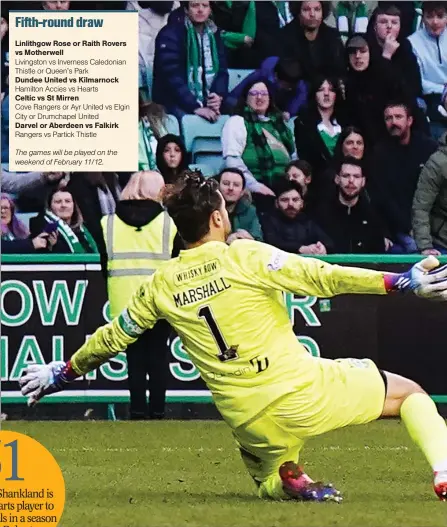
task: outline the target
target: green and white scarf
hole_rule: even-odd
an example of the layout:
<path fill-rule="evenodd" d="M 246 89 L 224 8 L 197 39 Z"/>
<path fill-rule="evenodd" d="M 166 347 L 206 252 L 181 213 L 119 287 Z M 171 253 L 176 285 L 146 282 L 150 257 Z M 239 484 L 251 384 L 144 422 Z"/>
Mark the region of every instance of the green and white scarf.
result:
<path fill-rule="evenodd" d="M 251 139 L 255 148 L 261 173 L 263 178 L 270 182 L 272 181 L 275 172 L 274 157 L 263 130 L 263 126 L 257 114 L 247 105 L 244 110 L 243 115 L 247 132 Z M 273 125 L 279 136 L 279 140 L 287 150 L 290 156 L 295 148 L 293 134 L 284 121 L 281 114 L 269 114 L 268 119 Z"/>
<path fill-rule="evenodd" d="M 202 34 L 198 34 L 189 18 L 185 16 L 185 22 L 187 33 L 187 61 L 188 85 L 190 90 L 201 104 L 204 104 L 210 92 L 210 88 L 219 69 L 219 63 L 216 40 L 214 35 L 215 27 L 212 22 L 207 22 L 204 27 Z"/>
<path fill-rule="evenodd" d="M 156 157 L 153 151 L 152 146 L 152 142 L 154 138 L 154 134 L 147 119 L 143 118 L 139 123 L 139 151 L 138 170 L 157 170 Z"/>
<path fill-rule="evenodd" d="M 278 13 L 278 16 L 281 28 L 283 27 L 293 20 L 293 17 L 290 10 L 289 3 L 288 1 L 273 1 L 273 3 L 277 9 Z"/>
<path fill-rule="evenodd" d="M 2 233 L 1 238 L 2 241 L 13 241 L 16 239 L 14 235 L 9 231 Z"/>
<path fill-rule="evenodd" d="M 87 252 L 84 248 L 76 234 L 67 223 L 49 210 L 45 211 L 45 220 L 50 223 L 54 222 L 58 222 L 58 226 L 57 233 L 64 238 L 70 249 L 71 253 L 78 254 Z M 80 230 L 93 252 L 98 252 L 97 246 L 93 238 L 87 228 L 81 225 Z"/>
<path fill-rule="evenodd" d="M 366 33 L 368 22 L 367 4 L 363 1 L 353 2 L 339 1 L 335 9 L 335 15 L 337 27 L 343 41 L 345 44 L 350 35 L 354 33 Z"/>

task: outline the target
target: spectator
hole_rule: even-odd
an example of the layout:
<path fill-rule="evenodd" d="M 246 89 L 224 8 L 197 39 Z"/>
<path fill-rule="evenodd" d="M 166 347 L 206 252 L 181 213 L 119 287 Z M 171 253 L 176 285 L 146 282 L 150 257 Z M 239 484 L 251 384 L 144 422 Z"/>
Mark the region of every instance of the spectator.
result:
<path fill-rule="evenodd" d="M 226 53 L 228 61 L 228 67 L 233 68 L 241 67 L 246 68 L 250 68 L 250 58 L 245 56 L 242 59 L 241 55 L 245 55 L 244 51 L 250 51 L 253 46 L 256 33 L 256 15 L 257 7 L 255 1 L 243 2 L 211 2 L 213 18 L 218 27 L 222 30 L 222 38 L 226 48 Z"/>
<path fill-rule="evenodd" d="M 156 163 L 159 171 L 167 184 L 174 183 L 177 178 L 182 172 L 188 168 L 188 155 L 183 140 L 179 136 L 172 134 L 167 134 L 158 141 L 156 153 Z"/>
<path fill-rule="evenodd" d="M 356 35 L 348 40 L 346 47 L 348 58 L 348 72 L 346 80 L 346 107 L 350 123 L 361 129 L 369 144 L 373 145 L 387 134 L 383 118 L 383 114 L 386 104 L 390 100 L 401 97 L 405 91 L 402 86 L 402 79 L 395 70 L 391 61 L 381 57 L 372 60 L 368 43 L 363 36 Z M 413 104 L 416 105 L 416 99 Z"/>
<path fill-rule="evenodd" d="M 209 1 L 190 1 L 186 9 L 184 19 L 175 19 L 159 31 L 155 43 L 153 100 L 158 103 L 164 105 L 169 114 L 174 114 L 179 120 L 186 114 L 196 114 L 211 122 L 218 120 L 222 101 L 226 98 L 228 91 L 228 75 L 224 45 L 221 38 L 220 32 L 210 18 L 211 10 Z"/>
<path fill-rule="evenodd" d="M 240 169 L 234 168 L 228 168 L 223 170 L 215 177 L 219 182 L 219 189 L 225 201 L 227 210 L 232 228 L 232 232 L 228 238 L 226 243 L 230 244 L 237 239 L 248 239 L 262 241 L 263 239 L 261 227 L 255 208 L 251 203 L 245 191 L 246 184 L 244 174 Z"/>
<path fill-rule="evenodd" d="M 319 182 L 318 196 L 322 199 L 325 196 L 333 196 L 336 192 L 337 188 L 335 180 L 341 161 L 346 157 L 352 157 L 358 160 L 363 160 L 362 166 L 363 172 L 365 169 L 365 140 L 360 129 L 354 126 L 348 126 L 343 128 L 334 149 L 334 154 L 330 166 L 323 172 Z"/>
<path fill-rule="evenodd" d="M 284 59 L 272 56 L 264 60 L 259 69 L 246 77 L 230 94 L 226 102 L 226 108 L 233 109 L 248 84 L 253 84 L 265 78 L 269 80 L 272 86 L 275 102 L 279 109 L 283 112 L 283 116 L 286 121 L 297 115 L 298 111 L 305 103 L 307 99 L 308 90 L 305 82 L 302 78 L 301 68 L 298 62 L 293 59 Z"/>
<path fill-rule="evenodd" d="M 427 113 L 430 118 L 433 136 L 439 137 L 447 128 L 447 118 L 443 117 L 438 109 L 444 87 L 447 83 L 447 2 L 437 1 L 423 2 L 423 18 L 424 26 L 409 37 L 413 50 L 418 62 L 422 79 L 422 86 L 425 100 L 427 104 Z"/>
<path fill-rule="evenodd" d="M 117 173 L 97 172 L 90 172 L 88 173 L 78 173 L 70 179 L 67 188 L 72 194 L 75 202 L 78 206 L 84 219 L 85 224 L 95 241 L 99 249 L 100 253 L 102 249 L 103 239 L 101 224 L 101 220 L 104 215 L 113 214 L 116 209 L 116 205 L 119 201 L 121 192 L 121 187 Z"/>
<path fill-rule="evenodd" d="M 48 11 L 65 11 L 70 9 L 70 1 L 66 0 L 50 0 L 48 1 L 43 1 L 42 4 L 42 9 Z"/>
<path fill-rule="evenodd" d="M 335 80 L 319 77 L 314 82 L 311 88 L 308 105 L 300 111 L 295 121 L 295 139 L 297 155 L 300 159 L 304 159 L 310 163 L 314 172 L 314 184 L 319 190 L 322 172 L 328 167 L 332 159 L 336 144 L 344 123 L 344 116 L 341 108 L 342 102 L 342 96 Z"/>
<path fill-rule="evenodd" d="M 391 2 L 376 8 L 370 20 L 368 28 L 367 37 L 372 62 L 377 62 L 385 60 L 390 60 L 396 75 L 402 80 L 402 86 L 405 86 L 405 92 L 401 95 L 413 101 L 422 96 L 422 90 L 421 77 L 416 58 L 413 53 L 410 44 L 406 38 L 400 34 L 401 24 L 401 11 Z"/>
<path fill-rule="evenodd" d="M 20 194 L 24 192 L 31 191 L 35 192 L 43 189 L 46 193 L 50 185 L 55 184 L 59 184 L 61 180 L 65 178 L 65 174 L 61 172 L 50 172 L 46 173 L 36 172 L 11 172 L 2 166 L 2 178 L 1 182 L 3 191 L 7 193 L 16 194 Z"/>
<path fill-rule="evenodd" d="M 156 161 L 157 140 L 166 133 L 164 123 L 166 115 L 163 107 L 150 101 L 146 101 L 140 93 L 139 100 L 139 135 L 138 150 L 139 160 L 138 162 L 139 170 L 156 170 L 157 166 Z"/>
<path fill-rule="evenodd" d="M 289 163 L 285 170 L 286 176 L 289 181 L 294 181 L 300 185 L 302 189 L 303 193 L 303 197 L 307 202 L 307 197 L 309 193 L 309 187 L 312 181 L 312 167 L 307 161 L 303 160 L 294 160 Z"/>
<path fill-rule="evenodd" d="M 179 1 L 128 1 L 125 8 L 128 10 L 135 10 L 138 12 L 139 30 L 138 34 L 139 42 L 138 48 L 139 76 L 139 87 L 146 91 L 146 95 L 151 96 L 152 83 L 153 79 L 153 71 L 155 48 L 155 39 L 161 29 L 167 24 L 169 14 L 175 9 L 179 7 Z"/>
<path fill-rule="evenodd" d="M 304 193 L 298 182 L 282 179 L 275 184 L 276 203 L 276 209 L 264 216 L 263 221 L 264 238 L 266 242 L 282 250 L 293 253 L 319 255 L 324 255 L 332 250 L 332 242 L 319 226 L 304 213 Z"/>
<path fill-rule="evenodd" d="M 352 34 L 361 33 L 366 33 L 368 22 L 368 7 L 366 2 L 362 1 L 338 1 L 335 10 L 336 27 L 344 44 Z"/>
<path fill-rule="evenodd" d="M 285 123 L 281 114 L 274 102 L 271 84 L 266 81 L 246 85 L 235 111 L 236 115 L 230 117 L 223 128 L 222 137 L 222 147 L 224 160 L 227 168 L 240 168 L 244 174 L 248 190 L 269 196 L 274 196 L 271 187 L 277 177 L 283 174 L 285 167 L 290 161 L 294 150 L 293 137 L 292 133 Z"/>
<path fill-rule="evenodd" d="M 413 202 L 413 217 L 412 221 L 414 236 L 418 249 L 425 255 L 432 255 L 447 254 L 447 132 L 440 140 L 440 147 L 428 160 L 421 172 Z"/>
<path fill-rule="evenodd" d="M 9 164 L 9 93 L 4 92 L 4 99 L 2 96 L 1 109 L 1 162 L 5 164 Z"/>
<path fill-rule="evenodd" d="M 283 50 L 281 55 L 298 60 L 302 67 L 305 80 L 309 81 L 318 76 L 342 78 L 345 72 L 344 48 L 337 30 L 326 25 L 324 21 L 330 13 L 330 2 L 311 1 L 293 2 L 292 12 L 296 17 L 279 32 Z"/>
<path fill-rule="evenodd" d="M 290 181 L 295 181 L 301 186 L 303 193 L 303 198 L 306 204 L 306 211 L 311 213 L 314 207 L 316 199 L 316 194 L 312 182 L 312 167 L 307 161 L 300 159 L 291 161 L 285 170 L 286 179 Z"/>
<path fill-rule="evenodd" d="M 395 243 L 392 252 L 413 253 L 417 251 L 417 247 L 411 235 L 411 213 L 413 198 L 420 172 L 430 156 L 437 148 L 436 142 L 432 139 L 412 130 L 413 118 L 409 106 L 400 101 L 388 103 L 384 113 L 385 122 L 388 132 L 388 137 L 376 145 L 372 153 L 370 174 L 371 178 L 370 190 L 372 199 L 376 202 L 382 216 L 389 227 Z"/>
<path fill-rule="evenodd" d="M 28 239 L 29 233 L 27 228 L 24 224 L 17 216 L 15 210 L 15 205 L 12 199 L 5 194 L 1 194 L 1 230 L 2 252 L 5 254 L 14 254 L 33 253 L 36 251 L 51 250 L 55 243 L 57 238 L 55 233 L 50 234 L 45 232 L 42 232 L 32 239 Z"/>
<path fill-rule="evenodd" d="M 1 100 L 2 102 L 9 91 L 8 87 L 9 83 L 8 81 L 9 73 L 9 7 L 4 7 L 2 3 L 1 10 L 0 28 L 1 46 L 0 55 L 1 65 Z"/>
<path fill-rule="evenodd" d="M 422 23 L 422 9 L 421 9 L 423 2 L 419 1 L 399 0 L 382 0 L 377 3 L 379 8 L 389 8 L 392 4 L 400 10 L 400 37 L 403 39 L 407 38 L 421 27 Z"/>
<path fill-rule="evenodd" d="M 133 293 L 166 261 L 170 259 L 174 248 L 174 241 L 177 231 L 173 221 L 163 209 L 159 201 L 160 193 L 164 185 L 161 175 L 156 172 L 140 172 L 132 175 L 122 194 L 122 199 L 117 206 L 116 213 L 102 219 L 103 236 L 107 247 L 106 255 L 102 255 L 103 266 L 107 271 L 107 285 L 112 317 L 116 317 L 122 312 Z M 127 349 L 128 379 L 130 395 L 130 419 L 139 420 L 148 418 L 161 419 L 165 414 L 165 401 L 168 367 L 167 361 L 168 355 L 167 341 L 170 333 L 170 325 L 163 319 L 151 329 L 144 332 Z M 147 405 L 146 391 L 148 386 L 151 394 Z"/>
<path fill-rule="evenodd" d="M 334 252 L 340 254 L 355 254 L 382 253 L 393 245 L 386 237 L 385 230 L 379 217 L 366 195 L 364 189 L 366 180 L 361 160 L 353 157 L 344 157 L 340 162 L 336 170 L 335 181 L 336 190 L 329 199 L 321 200 L 317 208 L 316 219 L 332 240 L 334 245 Z"/>
<path fill-rule="evenodd" d="M 0 58 L 1 74 L 1 152 L 1 163 L 9 163 L 9 7 L 4 7 L 2 3 L 1 10 L 0 30 L 1 42 Z"/>
<path fill-rule="evenodd" d="M 252 1 L 245 2 L 213 2 L 213 12 L 217 25 L 224 30 L 224 38 L 226 45 L 236 49 L 228 54 L 230 67 L 252 69 L 258 68 L 262 61 L 269 57 L 280 53 L 280 29 L 293 19 L 291 8 L 293 3 L 285 1 Z M 231 31 L 232 42 L 229 42 L 229 35 Z"/>
<path fill-rule="evenodd" d="M 361 130 L 354 126 L 346 126 L 341 132 L 334 150 L 334 160 L 337 165 L 338 166 L 342 158 L 347 157 L 352 157 L 359 160 L 363 159 L 365 155 L 365 141 L 363 136 Z"/>
<path fill-rule="evenodd" d="M 69 190 L 65 189 L 60 190 L 56 188 L 50 194 L 48 200 L 48 205 L 46 210 L 30 220 L 30 225 L 31 235 L 35 236 L 44 230 L 47 224 L 57 223 L 58 240 L 53 249 L 54 253 L 93 253 L 98 252 L 97 246 L 92 236 L 84 223 L 83 217 L 78 205 L 75 202 L 72 194 Z"/>

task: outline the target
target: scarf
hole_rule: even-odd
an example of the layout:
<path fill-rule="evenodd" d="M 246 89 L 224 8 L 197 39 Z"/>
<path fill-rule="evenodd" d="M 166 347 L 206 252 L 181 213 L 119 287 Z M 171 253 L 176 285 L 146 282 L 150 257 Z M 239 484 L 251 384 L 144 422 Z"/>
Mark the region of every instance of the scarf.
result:
<path fill-rule="evenodd" d="M 2 241 L 13 241 L 16 239 L 14 235 L 9 231 L 2 233 L 1 238 Z"/>
<path fill-rule="evenodd" d="M 422 12 L 423 2 L 419 1 L 415 1 L 416 2 L 413 2 L 414 6 L 415 16 L 413 22 L 413 32 L 417 31 L 419 29 L 423 26 L 422 17 Z"/>
<path fill-rule="evenodd" d="M 257 156 L 262 177 L 270 182 L 273 179 L 275 166 L 273 153 L 268 143 L 264 133 L 262 123 L 259 119 L 257 114 L 250 108 L 247 105 L 244 109 L 243 116 L 248 135 L 250 136 L 256 151 Z M 294 151 L 294 143 L 292 133 L 285 123 L 281 114 L 272 114 L 268 116 L 270 121 L 279 135 L 279 139 L 290 154 Z"/>
<path fill-rule="evenodd" d="M 142 142 L 142 148 L 139 148 L 139 153 L 138 170 L 157 170 L 156 158 L 151 145 L 154 135 L 147 118 L 143 118 L 139 124 L 140 132 L 140 136 L 139 141 Z"/>
<path fill-rule="evenodd" d="M 50 223 L 54 222 L 58 222 L 58 226 L 57 233 L 64 238 L 70 249 L 70 252 L 75 254 L 86 253 L 86 251 L 80 242 L 78 237 L 68 224 L 50 211 L 48 209 L 45 213 L 45 220 Z M 89 231 L 84 226 L 80 226 L 80 231 L 84 236 L 85 239 L 92 250 L 92 252 L 98 252 L 97 246 Z"/>
<path fill-rule="evenodd" d="M 366 3 L 364 1 L 356 2 L 343 2 L 341 1 L 336 4 L 335 15 L 337 28 L 341 36 L 343 42 L 345 43 L 351 34 L 356 33 L 366 33 L 368 22 L 368 16 Z"/>
<path fill-rule="evenodd" d="M 293 20 L 293 16 L 291 15 L 289 3 L 288 1 L 273 1 L 273 3 L 277 9 L 281 29 L 283 27 Z"/>
<path fill-rule="evenodd" d="M 206 23 L 202 35 L 198 34 L 189 18 L 185 16 L 185 22 L 187 34 L 187 41 L 186 45 L 187 51 L 187 61 L 188 83 L 189 90 L 193 93 L 197 100 L 203 105 L 210 91 L 211 86 L 219 69 L 219 61 L 216 41 L 213 29 L 214 25 L 210 23 Z"/>

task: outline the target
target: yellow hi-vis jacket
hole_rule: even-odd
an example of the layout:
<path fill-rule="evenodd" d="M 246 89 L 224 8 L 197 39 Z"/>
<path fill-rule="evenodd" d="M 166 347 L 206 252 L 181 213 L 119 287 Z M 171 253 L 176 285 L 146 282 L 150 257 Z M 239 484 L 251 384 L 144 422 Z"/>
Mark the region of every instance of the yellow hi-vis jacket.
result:
<path fill-rule="evenodd" d="M 133 226 L 127 224 L 119 218 L 116 214 L 103 217 L 101 221 L 108 259 L 107 268 L 108 280 L 107 284 L 111 315 L 114 319 L 126 306 L 134 292 L 140 287 L 142 283 L 160 267 L 162 263 L 170 259 L 177 230 L 173 221 L 165 210 L 146 225 L 142 226 L 140 230 Z"/>

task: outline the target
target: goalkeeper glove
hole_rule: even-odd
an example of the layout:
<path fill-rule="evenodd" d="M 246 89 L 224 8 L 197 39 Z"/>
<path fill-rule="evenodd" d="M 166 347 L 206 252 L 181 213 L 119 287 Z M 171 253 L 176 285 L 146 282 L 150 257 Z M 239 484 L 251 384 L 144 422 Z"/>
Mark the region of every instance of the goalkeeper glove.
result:
<path fill-rule="evenodd" d="M 27 406 L 33 406 L 44 396 L 64 390 L 67 384 L 71 382 L 79 376 L 73 369 L 69 360 L 67 363 L 60 361 L 55 361 L 45 365 L 38 365 L 34 364 L 27 367 L 25 371 L 25 375 L 19 380 L 22 395 L 28 396 Z"/>
<path fill-rule="evenodd" d="M 447 301 L 447 265 L 439 266 L 439 261 L 431 255 L 414 265 L 409 271 L 400 274 L 388 273 L 384 274 L 385 287 L 388 292 L 399 291 L 405 292 L 410 291 L 414 292 L 419 297 L 443 301 Z"/>

